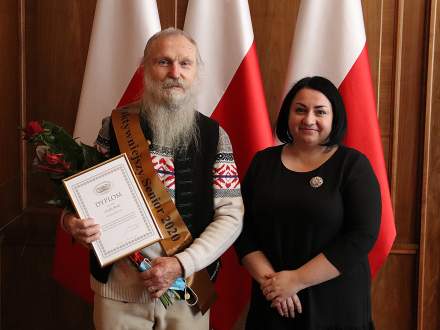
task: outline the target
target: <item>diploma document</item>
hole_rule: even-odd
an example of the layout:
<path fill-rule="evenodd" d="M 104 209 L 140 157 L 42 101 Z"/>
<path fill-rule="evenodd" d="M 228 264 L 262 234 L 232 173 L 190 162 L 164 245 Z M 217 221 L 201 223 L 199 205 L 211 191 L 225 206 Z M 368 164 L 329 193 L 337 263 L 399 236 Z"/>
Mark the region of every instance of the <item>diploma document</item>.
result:
<path fill-rule="evenodd" d="M 162 237 L 150 210 L 147 205 L 143 194 L 125 153 L 63 180 L 67 192 L 80 218 L 92 218 L 101 225 L 101 235 L 100 239 L 92 243 L 96 255 L 101 265 L 105 266 L 161 239 Z"/>

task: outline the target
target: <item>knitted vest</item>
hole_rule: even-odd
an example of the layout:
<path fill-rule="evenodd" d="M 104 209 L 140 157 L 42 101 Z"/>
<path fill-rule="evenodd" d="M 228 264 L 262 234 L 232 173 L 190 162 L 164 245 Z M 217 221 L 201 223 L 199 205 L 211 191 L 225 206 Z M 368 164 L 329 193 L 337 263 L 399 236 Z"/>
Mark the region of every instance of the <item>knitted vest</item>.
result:
<path fill-rule="evenodd" d="M 212 171 L 217 152 L 219 133 L 219 127 L 218 123 L 198 112 L 196 122 L 199 129 L 199 145 L 197 150 L 193 140 L 186 153 L 177 152 L 174 156 L 175 182 L 175 201 L 176 207 L 194 239 L 200 235 L 213 219 L 214 212 L 213 201 L 213 180 Z M 103 283 L 107 282 L 112 265 L 102 268 L 100 266 L 95 255 L 91 250 L 90 257 L 90 269 L 91 273 L 95 279 Z M 113 126 L 110 126 L 110 156 L 117 156 L 120 152 L 117 143 Z M 219 267 L 219 259 L 207 268 L 211 278 L 215 277 Z M 151 140 L 151 134 L 146 121 L 141 116 L 141 124 L 143 132 L 146 138 Z"/>

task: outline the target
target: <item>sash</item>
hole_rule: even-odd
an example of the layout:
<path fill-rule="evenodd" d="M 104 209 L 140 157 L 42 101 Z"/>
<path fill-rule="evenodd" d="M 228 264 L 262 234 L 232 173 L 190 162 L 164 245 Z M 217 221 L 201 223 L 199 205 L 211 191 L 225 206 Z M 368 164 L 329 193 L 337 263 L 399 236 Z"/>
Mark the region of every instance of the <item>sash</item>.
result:
<path fill-rule="evenodd" d="M 149 143 L 145 138 L 139 122 L 139 115 L 137 111 L 131 111 L 127 108 L 123 108 L 112 112 L 112 121 L 120 151 L 126 153 L 146 198 L 149 207 L 155 219 L 163 238 L 160 243 L 167 256 L 172 256 L 183 249 L 191 243 L 192 237 L 186 225 L 177 210 L 168 192 L 156 174 L 151 159 L 149 148 Z"/>
<path fill-rule="evenodd" d="M 140 123 L 139 116 L 139 109 L 120 108 L 113 111 L 111 117 L 116 137 L 121 153 L 126 153 L 144 194 L 148 205 L 163 237 L 160 243 L 167 256 L 172 256 L 187 247 L 192 241 L 192 236 L 174 204 L 168 192 L 157 175 L 152 163 L 149 148 L 150 142 L 145 139 Z M 197 305 L 203 314 L 208 310 L 216 298 L 216 292 L 207 272 L 204 268 L 186 280 L 188 285 L 197 295 Z"/>

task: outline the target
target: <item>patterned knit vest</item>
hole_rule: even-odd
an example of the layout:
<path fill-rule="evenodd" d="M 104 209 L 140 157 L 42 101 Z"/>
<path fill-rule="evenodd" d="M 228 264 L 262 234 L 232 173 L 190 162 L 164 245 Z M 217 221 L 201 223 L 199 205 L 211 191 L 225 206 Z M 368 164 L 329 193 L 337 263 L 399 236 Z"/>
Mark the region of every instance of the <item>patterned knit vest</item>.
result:
<path fill-rule="evenodd" d="M 193 239 L 197 238 L 211 222 L 214 214 L 213 203 L 213 182 L 212 171 L 216 156 L 219 136 L 219 127 L 218 123 L 198 112 L 196 121 L 199 131 L 199 144 L 197 149 L 193 140 L 186 153 L 178 152 L 174 155 L 175 181 L 175 201 L 176 207 L 192 235 Z M 95 279 L 103 283 L 107 282 L 112 265 L 102 268 L 91 250 L 90 257 L 90 269 L 91 273 Z M 110 156 L 115 156 L 120 153 L 113 128 L 111 126 L 110 133 Z M 211 278 L 214 278 L 219 268 L 219 259 L 207 268 Z M 151 133 L 146 121 L 141 116 L 141 125 L 144 134 L 147 139 L 151 139 Z"/>

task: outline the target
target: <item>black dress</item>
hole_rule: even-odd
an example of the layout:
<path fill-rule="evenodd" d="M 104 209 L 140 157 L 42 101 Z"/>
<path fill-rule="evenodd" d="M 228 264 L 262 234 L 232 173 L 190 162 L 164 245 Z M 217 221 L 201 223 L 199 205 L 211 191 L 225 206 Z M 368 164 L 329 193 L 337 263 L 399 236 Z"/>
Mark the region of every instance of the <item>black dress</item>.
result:
<path fill-rule="evenodd" d="M 370 298 L 370 270 L 367 256 L 377 237 L 380 224 L 381 204 L 379 185 L 369 162 L 365 156 L 356 150 L 342 146 L 320 167 L 310 172 L 295 172 L 288 169 L 281 162 L 282 145 L 261 151 L 255 156 L 244 180 L 242 189 L 245 206 L 244 229 L 235 246 L 240 259 L 252 251 L 260 250 L 264 253 L 276 271 L 297 269 L 321 252 L 341 273 L 340 277 L 300 291 L 298 295 L 302 303 L 303 313 L 298 315 L 294 319 L 281 317 L 263 296 L 257 282 L 253 281 L 251 302 L 246 326 L 248 330 L 268 329 L 373 329 Z M 323 183 L 318 187 L 312 187 L 310 180 L 314 177 L 323 178 Z"/>

